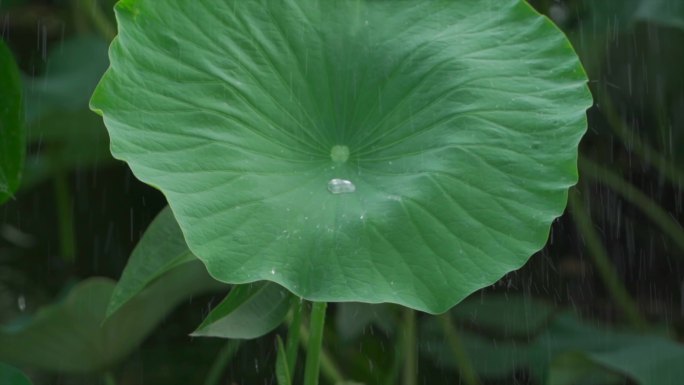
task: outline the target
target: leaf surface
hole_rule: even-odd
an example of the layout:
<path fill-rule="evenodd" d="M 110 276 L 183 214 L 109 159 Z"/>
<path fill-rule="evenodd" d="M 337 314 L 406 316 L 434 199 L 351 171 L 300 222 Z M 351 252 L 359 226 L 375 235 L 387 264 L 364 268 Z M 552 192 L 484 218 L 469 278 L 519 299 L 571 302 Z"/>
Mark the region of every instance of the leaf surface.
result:
<path fill-rule="evenodd" d="M 291 306 L 293 298 L 287 290 L 278 285 L 271 282 L 260 282 L 260 283 L 240 285 L 235 286 L 224 300 L 216 306 L 192 335 L 197 336 L 242 339 L 252 339 L 260 337 L 275 329 L 284 319 Z"/>
<path fill-rule="evenodd" d="M 138 178 L 164 192 L 192 251 L 218 280 L 236 284 L 267 280 L 276 282 L 302 297 L 315 301 L 393 302 L 428 312 L 443 312 L 469 294 L 523 265 L 546 242 L 550 224 L 565 208 L 568 187 L 576 182 L 577 145 L 586 128 L 585 109 L 591 104 L 585 74 L 565 37 L 546 19 L 520 0 L 412 1 L 311 1 L 304 6 L 293 0 L 274 2 L 226 0 L 210 2 L 123 0 L 116 8 L 120 34 L 110 48 L 111 66 L 93 95 L 90 107 L 102 114 L 111 138 L 113 156 L 126 161 Z"/>
<path fill-rule="evenodd" d="M 11 52 L 4 42 L 0 39 L 0 204 L 10 198 L 19 185 L 25 154 L 25 136 L 23 126 L 23 113 L 21 85 L 18 69 Z"/>

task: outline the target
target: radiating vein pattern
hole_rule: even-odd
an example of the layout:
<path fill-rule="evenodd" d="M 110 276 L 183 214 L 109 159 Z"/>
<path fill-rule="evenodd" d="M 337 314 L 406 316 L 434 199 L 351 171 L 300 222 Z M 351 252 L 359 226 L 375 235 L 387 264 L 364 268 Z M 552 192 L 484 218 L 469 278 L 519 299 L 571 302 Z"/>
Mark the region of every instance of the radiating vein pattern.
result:
<path fill-rule="evenodd" d="M 567 189 L 576 182 L 577 145 L 586 128 L 585 110 L 591 103 L 584 72 L 564 35 L 522 0 L 398 1 L 346 0 L 198 0 L 122 0 L 116 7 L 120 33 L 110 48 L 111 67 L 93 96 L 92 107 L 103 114 L 115 156 L 128 162 L 136 176 L 164 192 L 192 251 L 217 279 L 234 284 L 269 279 L 308 299 L 327 301 L 393 302 L 430 312 L 440 312 L 520 266 L 545 243 L 551 222 L 564 211 Z"/>

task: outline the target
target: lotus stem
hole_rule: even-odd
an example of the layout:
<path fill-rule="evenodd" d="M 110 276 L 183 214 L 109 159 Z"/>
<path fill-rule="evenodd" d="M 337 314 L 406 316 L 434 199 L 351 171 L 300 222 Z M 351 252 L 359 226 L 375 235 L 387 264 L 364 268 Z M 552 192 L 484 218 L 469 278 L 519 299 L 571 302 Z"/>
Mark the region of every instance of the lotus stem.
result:
<path fill-rule="evenodd" d="M 298 346 L 300 338 L 300 329 L 303 304 L 303 300 L 297 300 L 294 304 L 292 310 L 292 319 L 288 326 L 288 335 L 285 349 L 286 349 L 287 362 L 289 373 L 294 377 L 298 353 Z"/>
<path fill-rule="evenodd" d="M 414 310 L 406 307 L 403 312 L 403 321 L 404 327 L 403 346 L 404 358 L 403 377 L 402 381 L 403 385 L 417 385 L 418 379 L 418 357 L 417 350 L 416 327 L 416 314 Z"/>
<path fill-rule="evenodd" d="M 321 363 L 321 354 L 324 330 L 325 318 L 327 303 L 325 302 L 314 302 L 312 306 L 310 321 L 310 325 L 311 335 L 309 339 L 305 366 L 304 379 L 303 385 L 318 385 L 319 381 L 319 375 Z"/>

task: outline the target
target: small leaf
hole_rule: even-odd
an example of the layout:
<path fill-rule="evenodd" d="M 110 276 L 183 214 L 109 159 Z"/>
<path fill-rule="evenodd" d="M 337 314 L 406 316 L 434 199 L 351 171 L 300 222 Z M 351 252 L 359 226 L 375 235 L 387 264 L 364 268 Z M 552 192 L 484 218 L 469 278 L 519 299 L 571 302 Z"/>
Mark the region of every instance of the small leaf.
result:
<path fill-rule="evenodd" d="M 133 350 L 177 304 L 190 296 L 217 289 L 217 282 L 210 278 L 202 264 L 197 261 L 180 267 L 165 275 L 123 306 L 111 317 L 105 320 L 105 312 L 114 288 L 114 282 L 104 278 L 92 278 L 79 283 L 62 302 L 48 306 L 40 310 L 27 322 L 0 329 L 0 359 L 18 365 L 59 372 L 78 373 L 101 371 L 112 367 Z"/>
<path fill-rule="evenodd" d="M 32 383 L 28 377 L 22 372 L 20 370 L 5 364 L 0 363 L 0 385 L 32 385 Z"/>
<path fill-rule="evenodd" d="M 195 256 L 191 253 L 186 244 L 182 233 L 170 209 L 167 207 L 160 212 L 147 229 L 131 255 L 119 281 L 112 295 L 107 311 L 107 316 L 109 317 L 153 282 L 157 279 L 180 265 L 196 260 Z"/>
<path fill-rule="evenodd" d="M 11 52 L 1 39 L 0 42 L 0 203 L 4 202 L 11 197 L 19 185 L 25 156 L 25 135 L 23 125 L 23 115 L 21 85 L 18 69 Z"/>
<path fill-rule="evenodd" d="M 211 312 L 192 335 L 198 336 L 244 339 L 252 339 L 260 337 L 275 329 L 284 319 L 291 305 L 293 297 L 287 290 L 276 284 L 269 282 L 260 282 L 258 283 L 235 286 L 224 300 L 215 308 Z"/>
<path fill-rule="evenodd" d="M 276 370 L 276 377 L 278 385 L 291 385 L 292 377 L 290 371 L 289 371 L 287 354 L 282 339 L 278 334 L 277 339 L 277 347 Z"/>

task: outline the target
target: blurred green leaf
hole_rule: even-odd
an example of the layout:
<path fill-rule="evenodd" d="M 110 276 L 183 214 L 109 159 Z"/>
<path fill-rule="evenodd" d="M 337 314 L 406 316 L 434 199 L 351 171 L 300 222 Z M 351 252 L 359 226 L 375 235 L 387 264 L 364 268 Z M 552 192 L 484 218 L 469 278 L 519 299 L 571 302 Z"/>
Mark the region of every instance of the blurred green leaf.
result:
<path fill-rule="evenodd" d="M 11 52 L 4 42 L 0 39 L 0 204 L 13 196 L 14 191 L 18 188 L 21 177 L 25 154 L 25 136 L 23 124 L 22 91 L 18 69 Z"/>
<path fill-rule="evenodd" d="M 464 322 L 474 327 L 496 333 L 501 336 L 522 337 L 534 334 L 542 330 L 549 321 L 556 310 L 554 306 L 544 301 L 526 296 L 514 295 L 510 296 L 502 295 L 493 295 L 481 296 L 477 294 L 470 297 L 452 309 L 452 314 L 455 320 Z"/>
<path fill-rule="evenodd" d="M 591 383 L 587 381 L 614 381 L 617 377 L 613 373 L 618 373 L 643 385 L 677 385 L 684 376 L 684 366 L 678 363 L 684 362 L 684 345 L 658 336 L 613 331 L 591 325 L 566 312 L 552 317 L 542 329 L 528 328 L 526 318 L 522 317 L 517 320 L 523 324 L 512 328 L 508 323 L 514 321 L 501 322 L 497 329 L 481 328 L 476 323 L 470 324 L 477 330 L 467 329 L 462 332 L 463 343 L 478 373 L 485 378 L 503 378 L 519 369 L 527 369 L 538 382 L 553 381 L 564 384 L 577 380 L 579 384 Z M 439 327 L 434 319 L 430 318 L 421 326 L 424 353 L 430 356 L 440 365 L 456 370 L 457 366 L 439 331 Z M 503 317 L 521 304 L 524 298 L 512 299 L 508 304 L 500 297 L 494 296 L 494 301 L 499 303 L 499 314 Z M 546 312 L 548 305 L 532 301 L 527 305 L 527 313 Z M 524 336 L 509 333 L 516 329 L 528 329 L 532 334 Z M 485 324 L 496 325 L 488 320 Z M 496 312 L 485 312 L 494 316 Z M 483 304 L 489 301 L 485 296 Z M 493 304 L 483 306 L 494 308 Z"/>
<path fill-rule="evenodd" d="M 260 282 L 251 284 L 236 285 L 222 302 L 215 308 L 211 312 L 192 335 L 197 336 L 243 339 L 251 339 L 260 337 L 275 329 L 284 319 L 294 299 L 290 292 L 275 283 L 267 282 Z"/>
<path fill-rule="evenodd" d="M 59 46 L 52 49 L 49 54 L 44 74 L 40 77 L 25 77 L 24 84 L 26 99 L 27 120 L 31 122 L 49 112 L 73 112 L 88 108 L 88 101 L 99 80 L 108 67 L 108 43 L 100 38 L 92 36 L 80 36 L 66 40 Z"/>
<path fill-rule="evenodd" d="M 527 368 L 531 366 L 530 349 L 526 341 L 501 340 L 491 336 L 462 330 L 460 334 L 462 342 L 470 358 L 476 373 L 483 378 L 501 379 L 510 375 L 519 368 Z M 421 329 L 420 345 L 423 354 L 431 359 L 436 365 L 456 371 L 458 367 L 452 352 L 445 339 L 436 318 L 431 317 L 424 320 Z"/>
<path fill-rule="evenodd" d="M 23 188 L 29 188 L 57 172 L 67 172 L 78 167 L 89 167 L 113 162 L 109 149 L 109 142 L 102 120 L 88 109 L 88 100 L 97 82 L 108 67 L 107 44 L 103 39 L 90 36 L 69 39 L 51 51 L 48 57 L 45 73 L 39 77 L 24 77 L 24 87 L 26 95 L 27 125 L 28 140 L 36 150 L 28 158 L 26 164 L 26 177 L 23 184 Z"/>
<path fill-rule="evenodd" d="M 394 327 L 392 305 L 388 304 L 371 304 L 352 302 L 343 302 L 336 305 L 335 320 L 335 324 L 337 331 L 342 339 L 349 340 L 355 339 L 364 333 L 366 328 L 372 324 L 379 327 L 385 333 L 390 334 L 394 331 Z"/>
<path fill-rule="evenodd" d="M 608 372 L 588 359 L 582 353 L 567 353 L 562 354 L 555 358 L 551 364 L 547 385 L 599 385 L 624 384 L 624 378 L 612 372 Z"/>
<path fill-rule="evenodd" d="M 519 368 L 531 367 L 532 363 L 530 357 L 532 348 L 527 344 L 546 329 L 556 309 L 546 302 L 534 298 L 517 295 L 488 294 L 483 295 L 477 294 L 468 298 L 451 310 L 452 319 L 473 332 L 462 331 L 460 335 L 476 372 L 486 378 L 503 378 Z M 428 342 L 422 345 L 423 351 L 431 357 L 440 365 L 454 369 L 458 368 L 449 347 L 443 337 L 440 325 L 435 318 L 430 317 L 426 319 L 421 328 L 423 338 Z"/>
<path fill-rule="evenodd" d="M 14 364 L 52 371 L 78 373 L 101 371 L 110 368 L 135 349 L 166 315 L 180 302 L 191 296 L 217 288 L 218 283 L 209 277 L 203 265 L 199 261 L 180 267 L 165 275 L 143 292 L 127 303 L 113 316 L 105 320 L 105 312 L 115 285 L 113 281 L 103 278 L 93 278 L 83 281 L 73 288 L 64 301 L 43 308 L 26 322 L 17 323 L 0 329 L 0 359 Z"/>
<path fill-rule="evenodd" d="M 37 150 L 27 157 L 25 168 L 25 175 L 22 182 L 22 189 L 28 189 L 57 173 L 66 172 L 79 168 L 90 167 L 115 163 L 109 152 L 109 143 L 107 135 L 100 118 L 90 111 L 83 109 L 75 112 L 50 112 L 33 122 L 28 128 L 32 145 Z"/>
<path fill-rule="evenodd" d="M 160 212 L 147 229 L 131 255 L 110 299 L 106 314 L 109 317 L 160 277 L 177 267 L 197 259 L 189 250 L 179 227 L 170 209 L 167 207 Z"/>
<path fill-rule="evenodd" d="M 680 0 L 641 0 L 636 8 L 634 15 L 634 20 L 641 21 L 652 22 L 671 27 L 679 28 L 684 30 L 684 1 Z"/>
<path fill-rule="evenodd" d="M 0 385 L 32 385 L 32 383 L 26 375 L 18 369 L 2 363 L 0 363 Z"/>
<path fill-rule="evenodd" d="M 609 370 L 620 373 L 642 385 L 681 385 L 684 378 L 684 345 L 662 337 L 633 335 L 620 333 L 616 338 L 621 342 L 619 348 L 598 350 L 586 354 L 587 359 Z"/>
<path fill-rule="evenodd" d="M 27 0 L 3 0 L 1 1 L 0 2 L 0 10 L 6 10 L 19 5 L 23 5 L 27 3 L 29 1 Z"/>
<path fill-rule="evenodd" d="M 660 25 L 684 29 L 684 2 L 680 0 L 632 0 L 610 1 L 583 0 L 584 8 L 589 12 L 584 18 L 584 23 L 592 23 L 595 32 L 606 33 L 610 33 L 610 29 L 616 30 L 629 28 L 640 22 L 647 22 Z"/>
<path fill-rule="evenodd" d="M 548 366 L 553 357 L 568 353 L 581 354 L 584 359 L 615 373 L 619 373 L 642 385 L 679 385 L 684 377 L 684 345 L 660 336 L 615 331 L 591 325 L 581 321 L 574 315 L 566 313 L 556 319 L 548 330 L 543 333 L 531 344 L 530 359 L 539 368 L 538 373 L 544 373 L 544 376 L 554 376 L 547 368 L 541 368 L 541 363 Z"/>

